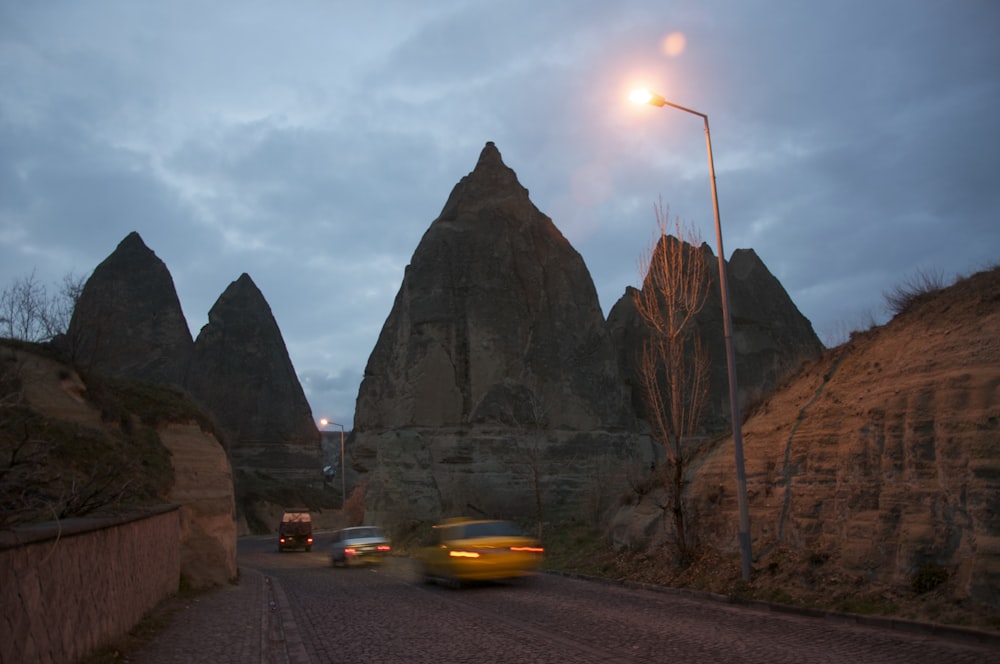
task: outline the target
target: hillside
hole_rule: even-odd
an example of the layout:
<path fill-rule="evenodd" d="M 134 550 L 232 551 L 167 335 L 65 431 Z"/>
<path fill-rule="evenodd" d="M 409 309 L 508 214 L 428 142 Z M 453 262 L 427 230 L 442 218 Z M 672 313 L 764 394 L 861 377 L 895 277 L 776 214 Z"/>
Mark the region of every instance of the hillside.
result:
<path fill-rule="evenodd" d="M 1000 268 L 974 275 L 938 292 L 914 293 L 908 305 L 888 324 L 857 334 L 796 374 L 748 415 L 743 427 L 755 572 L 751 587 L 741 587 L 735 556 L 737 512 L 731 439 L 708 446 L 692 465 L 687 501 L 689 517 L 700 538 L 702 560 L 681 576 L 659 563 L 668 547 L 655 496 L 622 508 L 616 520 L 615 540 L 629 542 L 634 554 L 621 553 L 610 566 L 623 575 L 795 603 L 892 614 L 1000 629 Z"/>
<path fill-rule="evenodd" d="M 179 505 L 181 533 L 181 573 L 189 587 L 198 588 L 226 583 L 236 577 L 236 530 L 231 466 L 222 445 L 216 437 L 211 422 L 179 391 L 150 383 L 79 374 L 43 346 L 6 341 L 0 344 L 0 530 L 13 529 L 32 523 L 91 516 L 110 516 L 164 503 Z"/>

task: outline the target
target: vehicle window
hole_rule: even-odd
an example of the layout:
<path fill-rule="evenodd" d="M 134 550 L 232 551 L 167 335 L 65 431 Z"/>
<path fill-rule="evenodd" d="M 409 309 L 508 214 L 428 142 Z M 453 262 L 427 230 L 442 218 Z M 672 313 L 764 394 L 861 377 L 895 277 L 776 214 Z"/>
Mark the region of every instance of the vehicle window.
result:
<path fill-rule="evenodd" d="M 480 523 L 472 523 L 464 526 L 463 538 L 501 537 L 508 536 L 520 536 L 520 532 L 514 524 L 509 522 L 484 522 Z"/>

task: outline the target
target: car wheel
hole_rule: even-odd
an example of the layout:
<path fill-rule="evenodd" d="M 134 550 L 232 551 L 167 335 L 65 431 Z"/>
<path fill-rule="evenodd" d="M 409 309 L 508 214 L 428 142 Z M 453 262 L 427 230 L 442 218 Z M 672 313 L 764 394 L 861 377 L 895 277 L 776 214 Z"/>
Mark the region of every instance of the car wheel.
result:
<path fill-rule="evenodd" d="M 311 552 L 311 546 L 306 546 L 305 549 L 306 552 Z"/>

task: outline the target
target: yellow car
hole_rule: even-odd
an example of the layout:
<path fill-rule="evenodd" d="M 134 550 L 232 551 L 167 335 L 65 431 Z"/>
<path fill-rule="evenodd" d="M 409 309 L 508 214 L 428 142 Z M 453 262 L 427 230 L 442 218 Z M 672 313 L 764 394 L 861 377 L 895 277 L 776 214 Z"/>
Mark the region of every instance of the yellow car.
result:
<path fill-rule="evenodd" d="M 457 518 L 448 520 L 434 527 L 430 539 L 419 549 L 418 556 L 424 581 L 429 583 L 438 582 L 457 588 L 464 582 L 515 578 L 530 575 L 539 570 L 543 561 L 544 549 L 536 539 L 523 535 L 517 526 L 511 522 L 499 520 L 476 520 Z"/>

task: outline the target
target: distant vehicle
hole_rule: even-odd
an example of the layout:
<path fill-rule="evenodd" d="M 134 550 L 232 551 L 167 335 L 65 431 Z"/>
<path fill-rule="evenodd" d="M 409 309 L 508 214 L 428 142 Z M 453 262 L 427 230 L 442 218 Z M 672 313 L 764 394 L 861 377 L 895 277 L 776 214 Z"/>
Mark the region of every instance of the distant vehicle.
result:
<path fill-rule="evenodd" d="M 447 520 L 434 527 L 431 536 L 419 550 L 417 554 L 425 583 L 439 582 L 454 587 L 460 587 L 464 582 L 515 578 L 530 575 L 540 570 L 544 555 L 544 549 L 536 539 L 524 535 L 516 525 L 508 521 L 457 518 Z"/>
<path fill-rule="evenodd" d="M 391 551 L 389 540 L 379 528 L 374 526 L 362 526 L 342 529 L 334 533 L 330 553 L 332 566 L 342 565 L 347 566 L 362 564 L 370 564 L 377 565 L 382 563 L 385 556 L 389 555 Z"/>
<path fill-rule="evenodd" d="M 286 510 L 283 515 L 278 530 L 278 552 L 295 549 L 302 549 L 307 552 L 311 551 L 313 541 L 311 516 L 309 512 L 304 510 Z"/>

